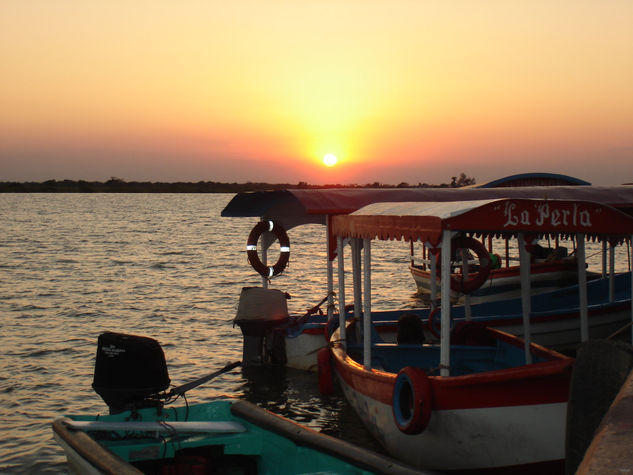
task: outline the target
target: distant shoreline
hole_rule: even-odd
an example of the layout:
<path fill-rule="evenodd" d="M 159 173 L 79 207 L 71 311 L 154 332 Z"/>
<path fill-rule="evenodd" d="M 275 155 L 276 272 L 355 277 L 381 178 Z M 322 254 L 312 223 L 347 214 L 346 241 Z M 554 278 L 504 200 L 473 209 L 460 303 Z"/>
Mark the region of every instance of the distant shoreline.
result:
<path fill-rule="evenodd" d="M 207 181 L 193 182 L 140 182 L 132 181 L 128 182 L 121 179 L 113 178 L 105 182 L 62 180 L 49 180 L 42 182 L 0 182 L 0 193 L 233 193 L 255 191 L 291 189 L 318 189 L 341 188 L 447 188 L 455 186 L 447 184 L 435 185 L 424 184 L 410 185 L 406 182 L 395 185 L 382 184 L 377 182 L 363 185 L 345 185 L 339 184 L 313 185 L 303 182 L 297 184 L 279 183 L 275 184 L 246 182 L 247 183 L 227 183 Z"/>

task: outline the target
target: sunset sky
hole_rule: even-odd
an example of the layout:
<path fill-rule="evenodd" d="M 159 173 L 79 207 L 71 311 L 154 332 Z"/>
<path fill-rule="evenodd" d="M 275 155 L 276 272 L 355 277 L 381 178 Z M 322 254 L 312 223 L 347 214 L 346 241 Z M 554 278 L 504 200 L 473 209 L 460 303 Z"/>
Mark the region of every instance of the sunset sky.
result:
<path fill-rule="evenodd" d="M 216 1 L 110 0 L 96 1 L 34 0 L 1 0 L 0 5 L 0 181 L 106 180 L 114 176 L 129 181 L 248 181 L 328 183 L 441 183 L 462 172 L 483 182 L 519 172 L 560 172 L 598 184 L 633 182 L 633 0 L 494 0 L 430 1 L 318 0 Z M 337 156 L 338 164 L 327 168 L 321 160 L 328 153 Z"/>

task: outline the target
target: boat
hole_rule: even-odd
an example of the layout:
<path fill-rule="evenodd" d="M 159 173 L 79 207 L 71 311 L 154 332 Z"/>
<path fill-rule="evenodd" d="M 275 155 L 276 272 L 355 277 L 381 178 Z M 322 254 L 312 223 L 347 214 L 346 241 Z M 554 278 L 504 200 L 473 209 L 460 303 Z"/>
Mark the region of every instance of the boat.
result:
<path fill-rule="evenodd" d="M 238 366 L 239 362 L 230 364 L 208 376 L 161 394 L 169 384 L 163 353 L 157 341 L 146 337 L 108 333 L 100 337 L 93 387 L 110 407 L 110 415 L 67 415 L 52 421 L 53 436 L 65 452 L 70 473 L 123 475 L 132 474 L 291 474 L 306 473 L 367 474 L 374 473 L 411 475 L 419 472 L 388 457 L 309 429 L 243 400 L 221 398 L 205 403 L 177 406 L 170 405 L 170 399 L 180 396 L 194 387 Z"/>
<path fill-rule="evenodd" d="M 579 310 L 576 321 L 583 342 L 589 338 L 585 264 L 585 241 L 608 241 L 614 244 L 629 242 L 633 236 L 633 217 L 601 203 L 559 200 L 495 199 L 460 203 L 375 203 L 348 215 L 335 216 L 332 221 L 332 234 L 337 240 L 338 256 L 344 256 L 343 247 L 348 239 L 351 246 L 354 294 L 363 296 L 362 303 L 355 297 L 354 320 L 348 321 L 341 315 L 339 327 L 330 338 L 330 353 L 337 379 L 347 399 L 371 434 L 397 459 L 422 469 L 498 472 L 525 470 L 555 473 L 564 471 L 566 417 L 573 358 L 536 344 L 531 339 L 530 252 L 533 239 L 545 236 L 576 236 L 579 285 Z M 440 343 L 414 342 L 382 343 L 372 326 L 371 313 L 371 288 L 376 279 L 371 270 L 371 244 L 374 239 L 420 241 L 440 250 L 441 304 Z M 453 241 L 490 235 L 518 239 L 521 264 L 523 339 L 468 319 L 451 329 L 450 280 L 450 250 Z M 339 304 L 345 306 L 345 266 L 343 257 L 338 257 Z M 327 378 L 331 373 L 325 349 L 320 355 L 320 378 Z"/>
<path fill-rule="evenodd" d="M 331 222 L 334 216 L 349 214 L 369 204 L 380 202 L 467 202 L 485 199 L 518 198 L 543 199 L 563 199 L 573 201 L 593 201 L 607 204 L 633 216 L 633 186 L 550 186 L 542 187 L 468 188 L 444 189 L 429 188 L 387 189 L 294 189 L 260 192 L 237 193 L 221 213 L 223 217 L 240 218 L 259 217 L 247 241 L 247 253 L 261 279 L 261 289 L 268 289 L 282 272 L 291 254 L 286 232 L 297 226 L 319 224 L 326 226 L 326 241 L 324 245 L 328 258 L 324 263 L 323 290 L 324 299 L 315 305 L 312 301 L 304 314 L 290 314 L 279 306 L 274 310 L 282 313 L 262 315 L 236 316 L 235 322 L 241 329 L 244 340 L 243 364 L 283 364 L 296 369 L 317 371 L 317 351 L 326 344 L 326 333 L 331 333 L 334 322 L 338 319 L 333 282 L 336 247 L 331 235 Z M 375 312 L 378 332 L 385 331 L 385 340 L 394 336 L 396 323 L 403 311 Z M 267 250 L 278 236 L 286 243 L 277 262 L 271 266 L 267 265 Z M 603 260 L 602 278 L 610 278 L 613 267 Z M 430 310 L 415 310 L 427 322 Z M 281 300 L 271 292 L 270 301 Z M 277 289 L 283 294 L 290 294 L 286 289 Z M 315 265 L 315 273 L 322 266 Z M 271 225 L 273 232 L 267 232 Z"/>
<path fill-rule="evenodd" d="M 485 281 L 475 289 L 469 289 L 462 285 L 460 280 L 456 280 L 450 295 L 453 303 L 462 302 L 467 296 L 471 303 L 477 303 L 511 299 L 520 296 L 520 278 L 519 265 L 508 265 L 514 257 L 510 258 L 507 245 L 505 259 L 494 252 L 490 243 L 483 257 L 491 263 L 486 269 Z M 572 285 L 577 281 L 577 264 L 575 256 L 569 256 L 567 248 L 563 246 L 546 247 L 537 244 L 539 251 L 539 256 L 534 258 L 530 265 L 530 273 L 532 277 L 531 294 L 536 295 Z M 436 285 L 432 286 L 432 266 L 434 261 L 427 256 L 421 262 L 416 262 L 413 251 L 411 257 L 410 271 L 417 287 L 418 293 L 429 301 L 433 301 L 438 280 L 436 277 Z M 453 272 L 459 271 L 455 276 L 459 278 L 464 276 L 462 261 L 459 257 L 453 263 Z M 470 261 L 469 265 L 472 272 L 480 272 L 480 267 L 479 261 Z M 598 278 L 601 274 L 595 273 L 589 273 L 588 279 Z M 501 262 L 507 263 L 502 267 Z"/>

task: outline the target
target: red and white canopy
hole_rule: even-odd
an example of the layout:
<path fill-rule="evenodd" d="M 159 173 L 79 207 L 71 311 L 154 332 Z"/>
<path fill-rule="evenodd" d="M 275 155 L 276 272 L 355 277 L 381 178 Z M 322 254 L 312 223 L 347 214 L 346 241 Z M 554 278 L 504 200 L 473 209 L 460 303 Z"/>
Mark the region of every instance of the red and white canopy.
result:
<path fill-rule="evenodd" d="M 561 236 L 583 233 L 590 239 L 599 240 L 620 241 L 633 235 L 633 217 L 604 204 L 585 201 L 524 199 L 495 199 L 463 202 L 417 202 L 377 203 L 366 206 L 349 215 L 334 216 L 332 222 L 332 234 L 336 236 L 390 240 L 400 240 L 428 242 L 434 246 L 439 244 L 444 230 L 456 231 L 479 235 L 515 235 L 520 232 L 536 235 L 557 235 Z"/>

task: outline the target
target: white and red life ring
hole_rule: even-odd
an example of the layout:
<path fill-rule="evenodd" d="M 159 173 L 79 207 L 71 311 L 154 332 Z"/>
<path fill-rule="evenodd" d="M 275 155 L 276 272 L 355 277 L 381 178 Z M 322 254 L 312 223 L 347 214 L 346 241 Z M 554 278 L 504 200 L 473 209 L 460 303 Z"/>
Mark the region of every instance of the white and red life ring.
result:
<path fill-rule="evenodd" d="M 425 371 L 419 368 L 411 367 L 404 367 L 397 375 L 392 394 L 392 405 L 394 421 L 400 431 L 407 434 L 417 434 L 423 431 L 428 425 L 430 421 L 432 410 L 432 394 L 430 381 Z"/>
<path fill-rule="evenodd" d="M 281 225 L 271 220 L 263 220 L 253 227 L 249 235 L 247 242 L 247 252 L 248 260 L 252 267 L 261 275 L 269 278 L 280 274 L 285 268 L 289 261 L 290 245 L 286 232 Z M 257 251 L 257 243 L 260 237 L 265 232 L 272 232 L 278 240 L 280 245 L 280 255 L 278 261 L 272 266 L 266 266 L 259 257 Z"/>
<path fill-rule="evenodd" d="M 451 241 L 451 260 L 456 260 L 456 254 L 458 249 L 467 249 L 472 250 L 479 260 L 479 268 L 477 273 L 471 274 L 467 277 L 459 274 L 452 274 L 450 284 L 452 290 L 466 294 L 470 294 L 482 286 L 489 276 L 492 264 L 490 256 L 484 245 L 479 241 L 471 237 L 461 236 L 456 236 Z M 438 252 L 437 264 L 438 272 L 441 267 L 441 259 Z"/>

